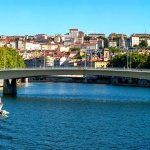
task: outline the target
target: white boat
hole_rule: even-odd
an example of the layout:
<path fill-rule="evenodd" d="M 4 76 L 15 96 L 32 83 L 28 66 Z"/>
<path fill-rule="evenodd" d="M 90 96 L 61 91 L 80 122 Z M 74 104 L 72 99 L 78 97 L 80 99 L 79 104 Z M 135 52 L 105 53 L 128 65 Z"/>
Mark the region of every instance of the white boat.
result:
<path fill-rule="evenodd" d="M 2 110 L 3 104 L 1 100 L 1 97 L 0 99 L 0 116 L 7 117 L 9 116 L 6 116 L 10 113 L 9 112 L 5 110 Z"/>

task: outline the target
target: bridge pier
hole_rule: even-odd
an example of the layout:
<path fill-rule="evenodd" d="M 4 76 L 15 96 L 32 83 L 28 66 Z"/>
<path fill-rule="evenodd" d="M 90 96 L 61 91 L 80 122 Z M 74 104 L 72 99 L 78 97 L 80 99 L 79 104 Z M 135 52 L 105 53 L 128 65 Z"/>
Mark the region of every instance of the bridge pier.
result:
<path fill-rule="evenodd" d="M 17 94 L 17 90 L 16 79 L 5 79 L 3 85 L 3 95 L 9 95 L 16 96 Z"/>
<path fill-rule="evenodd" d="M 28 78 L 21 78 L 21 83 L 28 83 Z"/>

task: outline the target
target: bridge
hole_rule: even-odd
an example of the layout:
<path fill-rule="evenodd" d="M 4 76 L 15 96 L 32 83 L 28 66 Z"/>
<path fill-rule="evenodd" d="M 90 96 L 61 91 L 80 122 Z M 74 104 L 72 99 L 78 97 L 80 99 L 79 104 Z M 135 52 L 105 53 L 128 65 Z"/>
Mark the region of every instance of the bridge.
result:
<path fill-rule="evenodd" d="M 17 90 L 16 81 L 18 79 L 30 77 L 43 76 L 56 76 L 61 75 L 65 76 L 72 75 L 80 75 L 85 77 L 89 75 L 99 75 L 115 77 L 125 77 L 143 79 L 150 80 L 150 70 L 144 70 L 132 69 L 132 70 L 120 68 L 98 68 L 100 69 L 92 68 L 74 68 L 76 67 L 68 68 L 63 68 L 59 67 L 57 68 L 32 68 L 18 69 L 20 68 L 12 69 L 8 69 L 0 70 L 0 79 L 4 79 L 3 90 L 3 94 L 6 95 L 15 95 L 17 94 Z"/>

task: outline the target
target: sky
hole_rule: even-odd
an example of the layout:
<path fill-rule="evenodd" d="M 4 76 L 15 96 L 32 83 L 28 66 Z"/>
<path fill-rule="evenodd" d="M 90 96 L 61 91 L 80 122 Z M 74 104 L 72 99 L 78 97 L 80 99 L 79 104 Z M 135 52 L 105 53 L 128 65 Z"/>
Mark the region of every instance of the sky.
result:
<path fill-rule="evenodd" d="M 129 36 L 134 33 L 150 33 L 150 13 L 149 9 L 150 5 L 150 0 L 0 0 L 0 35 L 29 35 L 42 34 L 42 33 L 50 35 L 56 34 L 61 33 L 59 34 L 64 34 L 68 32 L 70 28 L 77 28 L 82 31 L 86 34 L 91 33 L 104 33 L 107 37 L 111 33 L 124 33 Z"/>

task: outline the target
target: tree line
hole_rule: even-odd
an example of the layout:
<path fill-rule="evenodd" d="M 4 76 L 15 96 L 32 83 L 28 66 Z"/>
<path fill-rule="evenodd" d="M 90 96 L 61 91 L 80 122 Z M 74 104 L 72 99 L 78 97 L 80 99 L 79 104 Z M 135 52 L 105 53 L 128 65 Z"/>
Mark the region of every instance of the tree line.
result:
<path fill-rule="evenodd" d="M 23 59 L 16 50 L 12 48 L 8 48 L 0 47 L 0 68 L 24 68 L 25 66 L 24 60 Z"/>
<path fill-rule="evenodd" d="M 130 53 L 123 54 L 119 54 L 114 56 L 112 60 L 108 66 L 109 67 L 118 67 L 129 68 L 127 67 L 135 68 L 140 69 L 138 68 L 150 69 L 150 55 L 145 53 L 146 54 L 141 54 L 137 52 L 128 52 Z"/>

